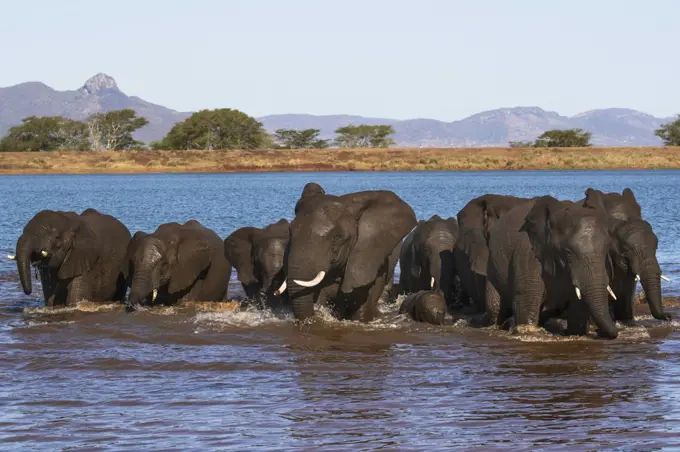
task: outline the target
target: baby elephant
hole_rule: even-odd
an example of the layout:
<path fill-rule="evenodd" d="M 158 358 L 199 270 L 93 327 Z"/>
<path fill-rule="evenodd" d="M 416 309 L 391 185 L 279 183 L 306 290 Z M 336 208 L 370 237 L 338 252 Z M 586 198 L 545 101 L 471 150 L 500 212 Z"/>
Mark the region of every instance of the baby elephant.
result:
<path fill-rule="evenodd" d="M 402 303 L 399 312 L 408 314 L 415 321 L 428 323 L 436 325 L 441 325 L 445 324 L 446 304 L 443 295 L 437 291 L 428 291 L 422 290 L 408 295 Z"/>

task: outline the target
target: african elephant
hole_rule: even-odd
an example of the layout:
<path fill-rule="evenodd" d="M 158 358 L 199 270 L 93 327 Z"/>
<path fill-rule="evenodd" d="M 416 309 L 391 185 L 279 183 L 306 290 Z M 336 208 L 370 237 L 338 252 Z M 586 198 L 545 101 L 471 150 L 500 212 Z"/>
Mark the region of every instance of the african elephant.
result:
<path fill-rule="evenodd" d="M 135 233 L 127 249 L 127 259 L 130 266 L 128 281 L 130 291 L 126 304 L 133 309 L 147 301 L 160 304 L 172 304 L 184 301 L 222 301 L 226 299 L 231 265 L 224 255 L 223 241 L 215 232 L 195 220 L 191 220 L 183 224 L 173 222 L 162 224 L 151 235 L 141 231 Z"/>
<path fill-rule="evenodd" d="M 70 306 L 84 299 L 91 301 L 119 301 L 124 299 L 126 288 L 125 280 L 127 268 L 124 261 L 126 248 L 132 236 L 126 226 L 115 218 L 90 208 L 79 214 L 72 212 L 44 210 L 37 213 L 26 225 L 16 244 L 16 261 L 23 290 L 27 295 L 32 293 L 30 265 L 37 266 L 40 276 L 46 306 L 65 305 Z"/>
<path fill-rule="evenodd" d="M 400 307 L 399 312 L 407 314 L 415 321 L 428 323 L 436 325 L 441 325 L 445 324 L 446 304 L 444 297 L 440 292 L 426 290 L 422 290 L 410 294 L 405 298 Z"/>
<path fill-rule="evenodd" d="M 610 275 L 610 283 L 614 294 L 611 298 L 614 319 L 629 322 L 633 320 L 633 305 L 637 281 L 641 281 L 652 315 L 658 320 L 670 320 L 671 316 L 664 311 L 661 290 L 661 278 L 667 279 L 662 274 L 656 255 L 658 239 L 649 223 L 642 218 L 641 209 L 631 189 L 627 188 L 621 193 L 605 193 L 588 187 L 585 198 L 577 202 L 585 206 L 593 206 L 604 205 L 608 218 L 608 230 L 612 239 L 609 254 L 611 260 Z"/>
<path fill-rule="evenodd" d="M 599 209 L 584 207 L 569 201 L 560 201 L 550 196 L 542 196 L 514 208 L 496 221 L 489 231 L 489 255 L 486 286 L 487 314 L 490 320 L 500 325 L 513 316 L 515 325 L 541 325 L 549 318 L 567 314 L 568 334 L 585 335 L 591 316 L 599 329 L 599 335 L 609 338 L 617 338 L 618 331 L 609 313 L 608 304 L 608 279 L 606 264 L 610 241 L 605 217 Z"/>
<path fill-rule="evenodd" d="M 456 274 L 453 255 L 458 235 L 458 224 L 456 218 L 441 219 L 438 215 L 434 215 L 426 221 L 419 221 L 414 230 L 409 233 L 402 244 L 399 262 L 400 268 L 400 284 L 402 293 L 413 293 L 422 290 L 433 290 L 441 292 L 449 306 L 453 303 L 454 293 L 454 282 Z"/>
<path fill-rule="evenodd" d="M 484 231 L 488 229 L 489 224 L 499 218 L 514 207 L 527 201 L 529 198 L 520 198 L 508 195 L 486 194 L 468 202 L 457 214 L 459 233 L 454 252 L 455 267 L 460 283 L 459 304 L 471 304 L 483 313 L 485 309 L 485 282 L 488 257 L 488 244 Z"/>
<path fill-rule="evenodd" d="M 342 319 L 369 321 L 376 315 L 376 304 L 389 278 L 391 261 L 390 257 L 396 254 L 395 249 L 403 238 L 417 223 L 413 209 L 392 191 L 364 191 L 337 196 L 326 194 L 318 184 L 312 183 L 306 185 L 295 208 L 296 214 L 290 225 L 290 239 L 287 260 L 287 287 L 296 319 L 308 319 L 314 315 L 314 302 L 329 304 L 336 316 Z"/>
<path fill-rule="evenodd" d="M 236 230 L 225 239 L 224 244 L 225 256 L 237 271 L 238 278 L 242 285 L 247 297 L 263 307 L 279 300 L 274 297 L 281 296 L 285 301 L 289 300 L 285 285 L 284 254 L 289 238 L 289 221 L 282 219 L 277 222 L 269 225 L 264 228 L 244 227 Z"/>

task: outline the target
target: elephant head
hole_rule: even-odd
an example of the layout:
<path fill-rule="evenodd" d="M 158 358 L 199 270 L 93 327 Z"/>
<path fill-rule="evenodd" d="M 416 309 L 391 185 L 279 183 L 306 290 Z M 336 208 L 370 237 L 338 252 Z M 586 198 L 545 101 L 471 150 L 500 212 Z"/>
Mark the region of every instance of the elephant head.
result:
<path fill-rule="evenodd" d="M 609 283 L 606 266 L 611 239 L 608 233 L 606 219 L 599 210 L 580 206 L 574 202 L 560 201 L 550 196 L 542 196 L 536 200 L 520 230 L 527 233 L 537 258 L 542 264 L 543 272 L 555 286 L 548 288 L 550 294 L 551 289 L 567 293 L 574 303 L 584 303 L 600 331 L 600 335 L 611 338 L 617 337 L 618 332 L 609 312 L 608 297 Z"/>
<path fill-rule="evenodd" d="M 626 187 L 621 194 L 615 193 L 604 193 L 590 187 L 586 192 L 586 197 L 582 202 L 584 206 L 596 208 L 604 206 L 608 216 L 609 232 L 612 239 L 610 251 L 611 260 L 616 269 L 631 279 L 635 278 L 641 282 L 644 291 L 652 314 L 657 320 L 670 320 L 670 315 L 665 313 L 663 307 L 660 281 L 663 276 L 656 255 L 658 244 L 658 239 L 650 224 L 641 218 L 641 209 L 631 189 Z"/>
<path fill-rule="evenodd" d="M 259 298 L 261 303 L 270 295 L 278 295 L 285 291 L 284 255 L 289 236 L 289 221 L 282 219 L 264 228 L 244 227 L 233 232 L 224 242 L 224 250 L 226 258 L 237 269 L 237 276 L 242 285 L 247 296 L 252 299 Z"/>
<path fill-rule="evenodd" d="M 398 312 L 407 314 L 415 321 L 428 323 L 436 325 L 442 325 L 445 323 L 446 309 L 446 303 L 441 293 L 437 292 L 423 290 L 409 295 L 404 299 Z"/>
<path fill-rule="evenodd" d="M 46 268 L 52 272 L 56 272 L 57 279 L 68 280 L 80 275 L 92 269 L 99 258 L 100 253 L 94 234 L 81 217 L 73 212 L 42 210 L 33 217 L 27 224 L 17 242 L 16 249 L 16 261 L 24 294 L 32 294 L 32 283 L 30 271 L 31 262 Z"/>
<path fill-rule="evenodd" d="M 397 245 L 416 224 L 416 218 L 412 208 L 391 191 L 365 191 L 338 196 L 328 195 L 316 184 L 317 189 L 310 191 L 308 183 L 296 207 L 296 214 L 290 225 L 290 240 L 287 258 L 287 287 L 292 301 L 294 314 L 297 319 L 305 319 L 313 316 L 313 305 L 321 287 L 338 280 L 340 293 L 347 295 L 358 289 L 366 288 L 376 281 L 382 271 L 387 271 L 387 260 Z"/>
<path fill-rule="evenodd" d="M 412 273 L 415 278 L 426 279 L 425 283 L 426 287 L 420 287 L 420 289 L 430 289 L 441 292 L 449 304 L 453 300 L 453 279 L 455 275 L 455 266 L 453 253 L 458 237 L 458 224 L 456 218 L 443 219 L 437 215 L 433 215 L 428 221 L 421 224 L 414 230 L 414 236 L 411 243 L 413 259 Z"/>
<path fill-rule="evenodd" d="M 135 307 L 150 298 L 153 303 L 160 292 L 168 299 L 178 298 L 189 290 L 193 284 L 210 266 L 213 249 L 208 241 L 197 231 L 185 228 L 176 223 L 169 223 L 160 226 L 153 234 L 147 234 L 142 231 L 135 233 L 128 247 L 127 254 L 130 265 L 130 292 L 127 302 L 128 306 Z"/>

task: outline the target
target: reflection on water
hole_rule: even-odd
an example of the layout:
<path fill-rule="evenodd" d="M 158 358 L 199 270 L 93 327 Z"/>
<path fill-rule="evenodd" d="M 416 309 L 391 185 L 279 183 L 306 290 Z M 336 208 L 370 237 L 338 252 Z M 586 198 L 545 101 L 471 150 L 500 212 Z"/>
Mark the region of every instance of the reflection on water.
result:
<path fill-rule="evenodd" d="M 76 308 L 46 309 L 36 296 L 24 296 L 14 268 L 5 261 L 0 262 L 0 398 L 0 450 L 112 449 L 117 450 L 207 450 L 259 448 L 278 450 L 365 450 L 438 450 L 482 448 L 589 450 L 648 450 L 680 447 L 680 422 L 680 322 L 660 323 L 641 311 L 636 319 L 641 325 L 624 329 L 616 341 L 557 337 L 540 330 L 514 335 L 492 328 L 472 329 L 463 321 L 443 327 L 415 324 L 398 315 L 396 305 L 381 305 L 382 318 L 368 325 L 336 321 L 320 310 L 319 320 L 301 329 L 293 324 L 290 313 L 234 309 L 235 305 L 200 303 L 127 313 L 119 306 L 82 303 Z M 289 215 L 298 192 L 308 180 L 320 181 L 330 193 L 381 187 L 395 190 L 412 204 L 421 219 L 434 213 L 453 215 L 471 196 L 489 192 L 532 194 L 542 192 L 577 199 L 596 174 L 604 191 L 632 186 L 660 237 L 660 262 L 666 273 L 678 277 L 680 232 L 675 216 L 679 196 L 671 182 L 678 172 L 571 173 L 380 174 L 370 175 L 141 176 L 0 178 L 0 188 L 17 203 L 0 221 L 0 251 L 9 253 L 23 224 L 38 208 L 103 208 L 124 220 L 132 228 L 151 229 L 163 221 L 199 218 L 224 235 L 244 224 L 259 225 Z M 665 295 L 678 295 L 676 282 L 664 285 Z M 237 283 L 231 284 L 230 294 L 239 295 Z M 677 319 L 680 310 L 675 306 L 669 310 Z M 78 188 L 86 180 L 88 192 Z M 167 196 L 175 202 L 162 204 Z"/>

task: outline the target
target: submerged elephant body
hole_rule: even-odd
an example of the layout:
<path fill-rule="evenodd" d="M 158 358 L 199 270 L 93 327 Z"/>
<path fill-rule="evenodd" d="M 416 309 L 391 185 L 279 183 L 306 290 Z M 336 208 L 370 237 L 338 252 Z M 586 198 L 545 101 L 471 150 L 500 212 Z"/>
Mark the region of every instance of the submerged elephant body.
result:
<path fill-rule="evenodd" d="M 415 214 L 410 206 L 391 191 L 365 191 L 336 196 L 326 194 L 318 184 L 311 183 L 306 185 L 295 208 L 295 218 L 291 221 L 289 251 L 287 262 L 287 289 L 290 293 L 294 315 L 298 320 L 313 317 L 315 303 L 329 304 L 336 317 L 370 322 L 376 314 L 376 304 L 390 278 L 397 247 L 403 238 L 416 224 Z"/>
<path fill-rule="evenodd" d="M 518 206 L 499 219 L 489 230 L 489 256 L 486 287 L 487 315 L 493 323 L 502 324 L 511 317 L 516 325 L 541 325 L 547 318 L 559 316 L 566 312 L 569 334 L 586 334 L 590 316 L 595 322 L 602 337 L 617 338 L 618 332 L 608 310 L 608 278 L 606 270 L 606 262 L 610 241 L 604 216 L 596 209 L 583 207 L 568 201 L 559 201 L 549 196 L 544 196 Z"/>
<path fill-rule="evenodd" d="M 468 202 L 457 214 L 459 233 L 454 252 L 455 268 L 460 281 L 461 291 L 459 295 L 459 302 L 463 304 L 472 304 L 482 313 L 485 308 L 485 288 L 487 265 L 489 253 L 486 232 L 496 220 L 516 206 L 525 202 L 529 199 L 507 195 L 486 194 Z"/>
<path fill-rule="evenodd" d="M 125 252 L 131 237 L 128 229 L 117 219 L 109 215 L 103 214 L 94 209 L 88 209 L 79 215 L 74 212 L 43 210 L 36 214 L 27 224 L 17 242 L 16 249 L 16 261 L 23 290 L 27 295 L 32 293 L 32 286 L 30 266 L 35 265 L 39 272 L 46 306 L 65 305 L 72 305 L 81 300 L 98 301 L 121 301 L 124 297 L 126 288 L 125 281 L 126 273 Z"/>
<path fill-rule="evenodd" d="M 641 217 L 641 209 L 631 189 L 627 188 L 621 193 L 606 193 L 590 188 L 586 192 L 586 198 L 577 202 L 582 205 L 594 207 L 604 206 L 608 220 L 608 231 L 612 239 L 609 253 L 611 264 L 609 277 L 614 297 L 610 297 L 614 319 L 621 321 L 633 321 L 633 310 L 637 281 L 641 282 L 653 317 L 660 320 L 668 320 L 672 317 L 664 312 L 661 289 L 662 274 L 656 255 L 658 239 L 650 224 Z"/>
<path fill-rule="evenodd" d="M 214 231 L 201 225 L 198 221 L 190 220 L 184 224 L 174 223 L 161 224 L 151 235 L 139 230 L 133 237 L 127 251 L 127 258 L 130 266 L 129 275 L 130 294 L 127 300 L 127 305 L 133 308 L 146 302 L 161 304 L 173 304 L 184 301 L 224 301 L 227 296 L 228 282 L 231 266 L 224 255 L 223 241 Z"/>
<path fill-rule="evenodd" d="M 402 293 L 413 293 L 423 290 L 434 290 L 440 292 L 448 305 L 452 304 L 454 295 L 454 280 L 456 276 L 454 257 L 454 251 L 458 236 L 458 224 L 456 218 L 443 219 L 436 214 L 426 221 L 420 221 L 404 240 L 401 248 L 400 259 L 400 284 Z"/>
<path fill-rule="evenodd" d="M 238 279 L 242 285 L 247 297 L 253 300 L 261 306 L 270 306 L 279 302 L 288 303 L 288 293 L 285 289 L 285 280 L 284 257 L 289 238 L 289 221 L 282 219 L 276 223 L 269 225 L 264 228 L 244 227 L 236 230 L 224 240 L 224 254 L 236 270 Z"/>
<path fill-rule="evenodd" d="M 445 323 L 446 309 L 446 303 L 443 295 L 439 292 L 427 290 L 422 290 L 417 292 L 410 294 L 405 298 L 400 307 L 399 312 L 409 315 L 410 318 L 418 322 L 429 323 L 435 325 L 442 325 Z"/>

